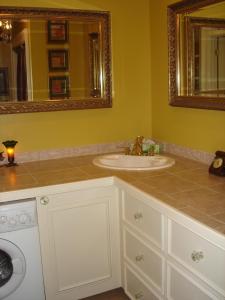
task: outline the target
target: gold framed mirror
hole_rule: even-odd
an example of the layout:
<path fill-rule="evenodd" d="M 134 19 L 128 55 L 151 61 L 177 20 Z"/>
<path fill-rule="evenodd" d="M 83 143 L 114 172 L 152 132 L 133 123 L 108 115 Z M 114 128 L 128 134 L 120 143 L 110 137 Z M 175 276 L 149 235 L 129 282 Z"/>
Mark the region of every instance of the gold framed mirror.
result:
<path fill-rule="evenodd" d="M 54 111 L 81 109 L 104 108 L 112 107 L 111 68 L 110 17 L 109 12 L 56 9 L 32 8 L 0 7 L 0 114 Z"/>
<path fill-rule="evenodd" d="M 169 54 L 169 101 L 170 105 L 174 106 L 220 110 L 225 110 L 225 0 L 204 0 L 194 1 L 184 0 L 168 6 L 168 32 Z"/>

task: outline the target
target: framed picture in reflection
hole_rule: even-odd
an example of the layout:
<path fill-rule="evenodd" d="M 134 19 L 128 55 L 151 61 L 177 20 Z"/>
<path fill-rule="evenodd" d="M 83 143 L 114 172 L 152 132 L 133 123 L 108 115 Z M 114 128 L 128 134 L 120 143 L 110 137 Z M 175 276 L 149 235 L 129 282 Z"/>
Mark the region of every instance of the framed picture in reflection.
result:
<path fill-rule="evenodd" d="M 69 98 L 70 93 L 69 92 L 69 77 L 67 76 L 51 76 L 50 75 L 49 80 L 50 99 L 56 99 L 65 98 Z"/>
<path fill-rule="evenodd" d="M 51 49 L 53 50 L 48 50 L 48 59 L 49 71 L 67 71 L 68 69 L 68 50 L 64 49 L 61 50 L 57 49 Z"/>
<path fill-rule="evenodd" d="M 48 43 L 64 43 L 68 42 L 68 23 L 67 21 L 59 20 L 49 20 L 47 24 L 48 39 Z"/>

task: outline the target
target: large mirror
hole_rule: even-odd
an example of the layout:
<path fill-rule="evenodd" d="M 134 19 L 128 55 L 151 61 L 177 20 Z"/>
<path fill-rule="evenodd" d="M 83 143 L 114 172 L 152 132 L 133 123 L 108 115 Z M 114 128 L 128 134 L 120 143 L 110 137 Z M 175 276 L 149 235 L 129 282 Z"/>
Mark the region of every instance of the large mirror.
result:
<path fill-rule="evenodd" d="M 225 1 L 219 0 L 206 0 L 192 1 L 186 0 L 168 6 L 168 26 L 169 48 L 169 91 L 170 105 L 175 106 L 199 108 L 221 110 L 225 110 Z"/>
<path fill-rule="evenodd" d="M 110 17 L 108 12 L 82 11 L 75 10 L 15 8 L 0 7 L 0 114 L 49 111 L 108 107 L 112 107 L 111 90 L 111 68 L 110 45 Z"/>

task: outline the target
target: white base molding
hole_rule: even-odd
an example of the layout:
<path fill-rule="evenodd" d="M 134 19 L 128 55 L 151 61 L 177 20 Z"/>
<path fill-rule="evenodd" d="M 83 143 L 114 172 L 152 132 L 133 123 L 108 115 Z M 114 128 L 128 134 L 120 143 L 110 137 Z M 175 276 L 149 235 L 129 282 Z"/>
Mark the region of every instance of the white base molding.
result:
<path fill-rule="evenodd" d="M 123 148 L 128 146 L 132 141 L 120 141 L 118 142 L 109 143 L 101 144 L 95 144 L 82 146 L 72 147 L 57 149 L 53 149 L 30 152 L 16 153 L 16 162 L 21 163 L 35 161 L 54 159 L 76 156 L 92 155 L 97 154 L 115 152 L 119 152 L 123 151 Z M 196 150 L 186 147 L 179 145 L 169 143 L 160 141 L 156 142 L 162 145 L 163 152 L 165 152 L 173 154 L 194 160 L 201 162 L 205 164 L 210 164 L 214 157 L 214 153 L 205 152 L 205 151 Z"/>

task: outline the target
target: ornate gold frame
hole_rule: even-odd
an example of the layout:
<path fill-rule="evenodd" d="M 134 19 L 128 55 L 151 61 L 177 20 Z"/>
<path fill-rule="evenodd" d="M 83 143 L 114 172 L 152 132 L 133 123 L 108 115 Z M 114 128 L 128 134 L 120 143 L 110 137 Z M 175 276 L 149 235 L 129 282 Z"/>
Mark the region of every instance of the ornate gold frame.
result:
<path fill-rule="evenodd" d="M 225 98 L 196 96 L 179 96 L 178 93 L 177 75 L 178 73 L 178 61 L 179 51 L 177 47 L 178 35 L 178 23 L 177 14 L 192 12 L 196 9 L 203 7 L 207 5 L 223 2 L 224 0 L 184 0 L 168 6 L 168 46 L 169 56 L 169 104 L 172 106 L 186 107 L 204 109 L 221 110 L 225 110 Z"/>
<path fill-rule="evenodd" d="M 108 108 L 112 107 L 111 69 L 111 54 L 110 13 L 103 11 L 88 11 L 63 9 L 32 8 L 4 7 L 0 7 L 1 18 L 7 17 L 7 19 L 16 19 L 29 17 L 32 18 L 56 18 L 70 19 L 77 16 L 83 20 L 91 20 L 96 19 L 102 22 L 103 25 L 101 29 L 102 37 L 103 51 L 102 58 L 103 62 L 104 84 L 104 97 L 100 98 L 91 98 L 76 100 L 52 100 L 28 102 L 0 102 L 0 114 L 10 114 L 21 113 L 42 112 L 87 109 L 104 108 Z"/>

